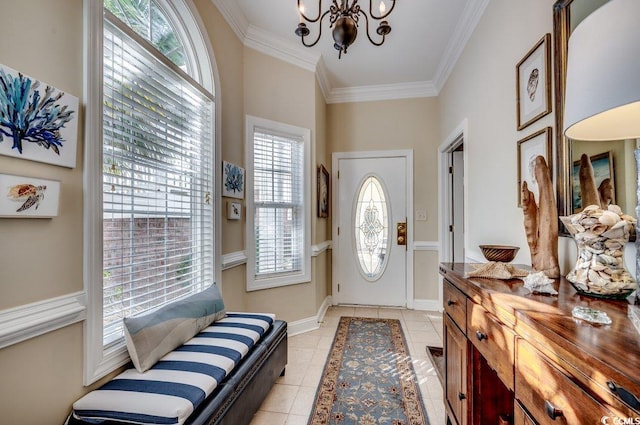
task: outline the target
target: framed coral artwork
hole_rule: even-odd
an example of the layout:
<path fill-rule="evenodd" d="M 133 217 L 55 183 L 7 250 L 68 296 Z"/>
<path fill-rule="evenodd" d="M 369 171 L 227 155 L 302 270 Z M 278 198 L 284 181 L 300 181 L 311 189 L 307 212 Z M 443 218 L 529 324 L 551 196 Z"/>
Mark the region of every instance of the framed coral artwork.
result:
<path fill-rule="evenodd" d="M 222 196 L 242 199 L 244 198 L 245 176 L 245 169 L 229 162 L 223 161 L 222 180 Z"/>
<path fill-rule="evenodd" d="M 59 181 L 4 174 L 0 174 L 0 217 L 23 218 L 50 218 L 58 215 L 59 205 L 60 189 L 61 185 Z"/>
<path fill-rule="evenodd" d="M 63 92 L 45 83 L 41 82 L 3 65 L 0 65 L 0 154 L 18 158 L 47 163 L 72 168 L 76 166 L 76 158 L 78 127 L 78 98 Z"/>

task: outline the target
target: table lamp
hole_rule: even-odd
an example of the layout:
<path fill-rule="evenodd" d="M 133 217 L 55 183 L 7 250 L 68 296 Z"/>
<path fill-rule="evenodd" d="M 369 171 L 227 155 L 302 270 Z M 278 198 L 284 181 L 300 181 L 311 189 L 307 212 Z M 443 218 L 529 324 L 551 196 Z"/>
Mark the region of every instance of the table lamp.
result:
<path fill-rule="evenodd" d="M 577 26 L 569 38 L 566 83 L 564 121 L 564 133 L 568 138 L 580 140 L 614 140 L 631 139 L 640 137 L 640 19 L 640 0 L 611 0 L 592 13 Z"/>

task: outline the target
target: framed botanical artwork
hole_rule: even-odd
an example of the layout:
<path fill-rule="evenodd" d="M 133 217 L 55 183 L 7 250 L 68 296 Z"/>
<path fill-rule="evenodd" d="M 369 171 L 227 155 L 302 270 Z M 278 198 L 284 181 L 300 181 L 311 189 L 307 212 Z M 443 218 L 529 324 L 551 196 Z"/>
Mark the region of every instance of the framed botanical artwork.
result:
<path fill-rule="evenodd" d="M 222 196 L 242 199 L 244 198 L 245 176 L 245 169 L 229 162 L 223 161 L 222 180 L 223 187 L 222 188 Z"/>
<path fill-rule="evenodd" d="M 0 154 L 23 159 L 41 162 L 72 168 L 76 166 L 79 103 L 78 98 L 3 65 L 0 65 Z"/>
<path fill-rule="evenodd" d="M 528 189 L 533 193 L 537 203 L 539 199 L 539 192 L 537 182 L 534 175 L 534 161 L 537 156 L 543 156 L 547 163 L 549 170 L 552 170 L 552 132 L 551 126 L 536 132 L 517 142 L 517 148 L 518 170 L 517 178 L 518 184 L 518 206 L 522 208 L 522 198 L 521 191 L 523 182 L 527 182 Z"/>
<path fill-rule="evenodd" d="M 521 130 L 551 112 L 551 73 L 550 69 L 551 51 L 551 36 L 547 32 L 516 66 L 517 113 L 517 129 Z"/>
<path fill-rule="evenodd" d="M 616 204 L 615 189 L 615 180 L 614 178 L 615 172 L 612 152 L 608 151 L 595 155 L 589 156 L 594 174 L 596 187 L 601 198 L 612 204 Z M 578 212 L 583 208 L 581 196 L 581 191 L 579 174 L 580 170 L 580 160 L 573 161 L 572 178 L 572 212 Z"/>
<path fill-rule="evenodd" d="M 28 177 L 4 174 L 0 174 L 0 217 L 21 218 L 49 218 L 58 216 L 60 192 L 61 185 L 59 181 Z"/>
<path fill-rule="evenodd" d="M 327 218 L 329 215 L 330 189 L 330 183 L 329 174 L 325 167 L 321 164 L 318 168 L 317 177 L 317 213 L 318 217 L 323 218 Z"/>

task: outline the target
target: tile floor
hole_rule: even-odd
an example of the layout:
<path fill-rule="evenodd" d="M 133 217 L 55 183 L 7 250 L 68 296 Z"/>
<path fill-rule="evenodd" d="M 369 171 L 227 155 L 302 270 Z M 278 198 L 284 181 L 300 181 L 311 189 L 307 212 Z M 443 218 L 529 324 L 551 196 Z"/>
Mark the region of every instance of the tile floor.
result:
<path fill-rule="evenodd" d="M 288 363 L 285 376 L 280 378 L 270 392 L 252 421 L 250 425 L 306 425 L 314 402 L 314 397 L 340 316 L 346 316 L 392 318 L 400 319 L 409 348 L 429 419 L 431 425 L 445 424 L 442 388 L 435 371 L 426 353 L 426 345 L 442 347 L 442 313 L 390 308 L 347 307 L 339 306 L 329 308 L 319 329 L 310 332 L 288 337 Z"/>

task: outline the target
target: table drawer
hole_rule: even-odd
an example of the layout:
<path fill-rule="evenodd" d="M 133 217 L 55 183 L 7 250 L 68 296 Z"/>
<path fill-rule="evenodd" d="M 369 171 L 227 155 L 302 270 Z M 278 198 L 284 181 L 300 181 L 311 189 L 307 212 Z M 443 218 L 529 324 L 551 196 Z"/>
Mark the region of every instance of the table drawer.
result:
<path fill-rule="evenodd" d="M 540 425 L 570 424 L 600 424 L 603 417 L 613 417 L 608 409 L 577 385 L 563 373 L 549 362 L 543 354 L 539 352 L 524 340 L 518 339 L 517 343 L 515 387 L 515 396 L 528 410 Z"/>
<path fill-rule="evenodd" d="M 514 419 L 513 424 L 516 425 L 536 425 L 536 424 L 519 402 L 516 402 L 514 410 Z"/>
<path fill-rule="evenodd" d="M 496 371 L 497 375 L 510 390 L 514 390 L 514 352 L 515 334 L 495 317 L 488 312 L 481 306 L 468 299 L 467 306 L 467 326 L 468 338 L 482 355 L 486 360 L 489 366 Z"/>
<path fill-rule="evenodd" d="M 466 334 L 466 326 L 467 322 L 466 315 L 466 302 L 467 296 L 451 283 L 445 279 L 443 282 L 444 288 L 444 296 L 443 300 L 445 312 L 449 314 L 449 315 L 460 329 Z"/>

